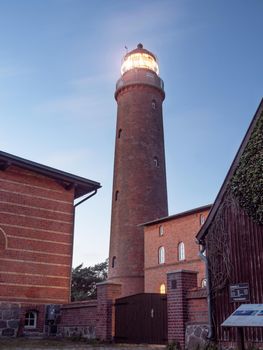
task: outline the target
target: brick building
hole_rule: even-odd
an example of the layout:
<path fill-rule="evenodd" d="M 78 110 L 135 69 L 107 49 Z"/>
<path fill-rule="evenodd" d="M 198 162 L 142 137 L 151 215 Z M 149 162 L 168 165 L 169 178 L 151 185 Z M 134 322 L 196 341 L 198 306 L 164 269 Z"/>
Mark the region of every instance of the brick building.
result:
<path fill-rule="evenodd" d="M 180 269 L 191 270 L 197 272 L 198 286 L 205 286 L 205 267 L 203 262 L 198 255 L 199 248 L 195 241 L 195 236 L 205 221 L 211 206 L 211 204 L 174 215 L 173 215 L 144 224 L 144 232 L 145 266 L 144 270 L 145 284 L 145 293 L 166 293 L 167 289 L 167 283 L 166 281 L 168 272 Z"/>
<path fill-rule="evenodd" d="M 99 183 L 33 162 L 0 151 L 0 301 L 11 302 L 18 302 L 24 304 L 43 304 L 66 303 L 70 301 L 70 288 L 74 227 L 74 201 L 83 195 L 95 194 L 100 185 Z"/>

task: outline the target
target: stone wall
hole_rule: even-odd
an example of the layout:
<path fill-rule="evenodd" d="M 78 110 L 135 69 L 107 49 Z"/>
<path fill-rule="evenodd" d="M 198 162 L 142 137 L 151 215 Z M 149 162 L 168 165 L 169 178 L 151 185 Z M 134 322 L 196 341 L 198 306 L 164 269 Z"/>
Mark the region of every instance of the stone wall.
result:
<path fill-rule="evenodd" d="M 204 348 L 208 343 L 207 337 L 208 333 L 208 325 L 206 324 L 191 324 L 186 326 L 185 339 L 185 343 L 187 350 L 195 350 L 199 348 L 200 349 Z"/>
<path fill-rule="evenodd" d="M 20 305 L 18 304 L 13 304 L 0 302 L 0 337 L 15 337 L 17 336 L 20 323 Z"/>

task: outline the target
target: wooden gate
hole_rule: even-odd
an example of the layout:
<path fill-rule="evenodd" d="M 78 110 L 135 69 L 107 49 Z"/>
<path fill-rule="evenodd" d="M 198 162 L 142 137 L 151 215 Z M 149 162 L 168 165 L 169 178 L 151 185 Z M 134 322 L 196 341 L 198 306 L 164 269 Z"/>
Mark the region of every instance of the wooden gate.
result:
<path fill-rule="evenodd" d="M 163 344 L 167 342 L 167 296 L 165 295 L 149 293 L 144 293 L 117 299 L 115 302 L 115 342 L 132 343 Z"/>

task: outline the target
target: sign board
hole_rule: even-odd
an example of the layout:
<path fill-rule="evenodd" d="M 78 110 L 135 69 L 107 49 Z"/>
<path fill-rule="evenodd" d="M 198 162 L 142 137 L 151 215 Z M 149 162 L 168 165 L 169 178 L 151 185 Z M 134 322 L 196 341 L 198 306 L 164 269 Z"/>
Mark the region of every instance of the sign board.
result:
<path fill-rule="evenodd" d="M 247 283 L 240 283 L 238 284 L 230 285 L 229 288 L 230 301 L 233 302 L 246 302 L 250 300 L 249 289 L 249 284 Z"/>
<path fill-rule="evenodd" d="M 221 325 L 221 326 L 226 327 L 263 327 L 263 304 L 243 304 L 237 308 Z"/>

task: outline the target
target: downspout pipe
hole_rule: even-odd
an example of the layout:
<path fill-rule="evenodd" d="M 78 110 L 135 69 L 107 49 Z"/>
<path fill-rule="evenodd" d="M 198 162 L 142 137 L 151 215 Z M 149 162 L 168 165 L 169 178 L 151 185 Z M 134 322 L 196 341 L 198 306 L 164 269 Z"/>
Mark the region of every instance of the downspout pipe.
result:
<path fill-rule="evenodd" d="M 91 194 L 80 201 L 78 203 L 74 204 L 74 209 L 79 205 L 86 201 L 87 200 L 92 197 L 97 193 L 97 189 L 96 188 L 92 194 L 91 192 Z"/>
<path fill-rule="evenodd" d="M 198 245 L 199 243 L 201 245 L 201 249 L 198 254 L 199 257 L 204 261 L 205 265 L 206 276 L 207 282 L 207 295 L 208 311 L 208 315 L 209 331 L 207 337 L 207 339 L 212 340 L 214 340 L 214 328 L 212 316 L 212 311 L 211 292 L 211 284 L 209 271 L 208 264 L 208 260 L 205 254 L 206 246 L 206 245 L 205 241 L 201 240 L 203 241 L 198 241 Z"/>
<path fill-rule="evenodd" d="M 75 219 L 75 215 L 76 207 L 84 202 L 95 195 L 97 193 L 97 189 L 95 189 L 94 192 L 93 192 L 89 195 L 75 204 L 73 206 L 73 214 L 72 231 L 72 244 L 71 261 L 70 273 L 69 288 L 69 303 L 71 300 L 71 290 L 72 272 L 73 255 L 74 237 Z"/>

